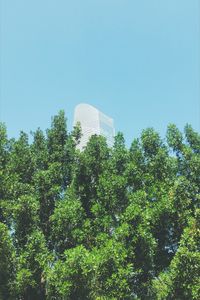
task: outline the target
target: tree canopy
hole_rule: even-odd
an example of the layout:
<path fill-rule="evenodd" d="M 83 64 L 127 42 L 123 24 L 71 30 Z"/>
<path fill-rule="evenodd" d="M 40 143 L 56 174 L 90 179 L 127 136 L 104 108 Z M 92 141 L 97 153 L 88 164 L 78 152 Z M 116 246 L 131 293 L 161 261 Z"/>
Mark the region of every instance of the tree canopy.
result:
<path fill-rule="evenodd" d="M 200 135 L 187 124 L 181 133 L 174 123 L 168 126 L 164 141 L 152 127 L 142 131 L 140 138 L 134 140 L 128 150 L 122 133 L 116 134 L 114 146 L 109 148 L 104 137 L 95 135 L 91 137 L 85 149 L 80 152 L 76 147 L 82 134 L 79 125 L 69 133 L 65 113 L 61 111 L 52 120 L 51 127 L 44 132 L 40 129 L 33 132 L 31 142 L 27 133 L 21 132 L 18 139 L 8 139 L 5 125 L 0 122 L 0 300 L 65 300 L 136 299 L 179 300 L 200 299 L 200 179 Z"/>

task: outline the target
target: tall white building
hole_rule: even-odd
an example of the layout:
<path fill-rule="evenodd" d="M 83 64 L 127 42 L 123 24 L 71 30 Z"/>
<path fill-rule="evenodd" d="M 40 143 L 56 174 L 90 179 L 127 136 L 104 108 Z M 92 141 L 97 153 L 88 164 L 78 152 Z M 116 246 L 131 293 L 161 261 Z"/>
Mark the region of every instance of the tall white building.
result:
<path fill-rule="evenodd" d="M 82 135 L 80 143 L 77 148 L 81 150 L 85 147 L 90 137 L 95 134 L 104 136 L 106 138 L 108 146 L 112 148 L 114 141 L 115 130 L 114 129 L 114 123 L 113 119 L 107 116 L 91 105 L 82 103 L 83 104 L 80 104 L 75 107 L 74 118 L 74 125 L 76 125 L 78 121 L 79 122 L 81 126 L 82 131 Z"/>

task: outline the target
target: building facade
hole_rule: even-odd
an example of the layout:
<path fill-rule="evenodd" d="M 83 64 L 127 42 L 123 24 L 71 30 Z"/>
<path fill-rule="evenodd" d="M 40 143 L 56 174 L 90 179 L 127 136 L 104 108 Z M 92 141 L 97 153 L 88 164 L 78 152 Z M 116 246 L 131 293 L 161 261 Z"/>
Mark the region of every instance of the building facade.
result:
<path fill-rule="evenodd" d="M 74 125 L 75 125 L 79 122 L 81 126 L 82 131 L 82 135 L 81 140 L 77 148 L 81 150 L 85 147 L 87 143 L 91 136 L 95 134 L 104 136 L 106 138 L 108 146 L 112 148 L 114 141 L 115 130 L 114 129 L 114 123 L 113 119 L 107 116 L 91 105 L 82 103 L 83 104 L 80 104 L 75 107 L 74 118 Z"/>

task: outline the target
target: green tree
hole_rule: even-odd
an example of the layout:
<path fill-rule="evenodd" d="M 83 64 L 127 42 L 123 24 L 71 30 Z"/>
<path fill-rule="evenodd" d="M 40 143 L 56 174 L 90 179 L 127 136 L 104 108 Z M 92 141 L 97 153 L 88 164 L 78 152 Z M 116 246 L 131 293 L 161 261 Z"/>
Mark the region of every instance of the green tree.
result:
<path fill-rule="evenodd" d="M 200 296 L 200 255 L 199 251 L 200 247 L 200 238 L 199 209 L 196 213 L 196 219 L 190 219 L 189 226 L 185 228 L 185 229 L 180 241 L 180 245 L 171 263 L 168 271 L 161 273 L 159 277 L 153 281 L 154 298 L 160 300 L 169 299 L 185 300 L 189 299 L 193 299 L 197 300 Z"/>
<path fill-rule="evenodd" d="M 107 163 L 109 158 L 109 150 L 107 146 L 105 138 L 101 136 L 94 135 L 90 139 L 84 151 L 78 155 L 77 162 L 75 169 L 73 183 L 75 189 L 78 197 L 80 197 L 82 204 L 87 216 L 91 218 L 91 208 L 94 203 L 96 203 L 97 195 L 97 190 L 99 178 L 105 169 Z"/>
<path fill-rule="evenodd" d="M 30 235 L 39 225 L 39 220 L 38 216 L 39 208 L 39 204 L 35 198 L 29 195 L 24 195 L 15 201 L 15 205 L 12 209 L 13 220 L 13 224 L 14 232 L 15 242 L 18 248 L 23 249 L 24 245 L 25 246 Z"/>
<path fill-rule="evenodd" d="M 6 191 L 5 185 L 6 181 L 6 167 L 8 163 L 9 157 L 9 142 L 7 137 L 6 128 L 4 124 L 0 123 L 0 222 L 5 222 L 5 219 L 3 215 L 3 206 L 5 205 Z"/>
<path fill-rule="evenodd" d="M 57 255 L 63 254 L 65 250 L 75 247 L 83 242 L 85 237 L 84 229 L 85 215 L 84 211 L 81 204 L 80 200 L 77 199 L 72 191 L 70 191 L 63 200 L 58 202 L 54 211 L 50 218 L 51 226 L 51 240 Z"/>
<path fill-rule="evenodd" d="M 29 237 L 26 244 L 19 254 L 16 269 L 16 278 L 14 284 L 16 299 L 31 300 L 40 300 L 45 299 L 46 290 L 45 288 L 46 282 L 45 269 L 51 262 L 51 256 L 48 251 L 46 245 L 45 239 L 43 234 L 39 230 L 35 230 Z"/>
<path fill-rule="evenodd" d="M 0 222 L 0 299 L 3 300 L 15 299 L 15 297 L 12 297 L 12 282 L 14 279 L 15 273 L 14 275 L 16 259 L 15 258 L 15 252 L 10 235 L 9 236 L 9 231 L 6 225 Z"/>
<path fill-rule="evenodd" d="M 137 299 L 167 299 L 199 299 L 200 274 L 199 241 L 200 157 L 200 136 L 190 125 L 186 125 L 183 134 L 173 123 L 168 126 L 166 140 L 162 140 L 157 132 L 152 128 L 143 129 L 140 137 L 134 140 L 128 150 L 122 132 L 116 135 L 113 147 L 109 148 L 104 137 L 95 135 L 91 137 L 85 148 L 80 152 L 77 148 L 81 135 L 80 123 L 72 131 L 68 132 L 65 113 L 61 110 L 52 120 L 50 128 L 44 132 L 39 128 L 32 134 L 33 138 L 30 142 L 26 133 L 21 132 L 18 139 L 8 139 L 5 125 L 0 124 L 0 299 L 12 300 L 79 299 L 83 300 L 118 299 L 130 300 Z"/>

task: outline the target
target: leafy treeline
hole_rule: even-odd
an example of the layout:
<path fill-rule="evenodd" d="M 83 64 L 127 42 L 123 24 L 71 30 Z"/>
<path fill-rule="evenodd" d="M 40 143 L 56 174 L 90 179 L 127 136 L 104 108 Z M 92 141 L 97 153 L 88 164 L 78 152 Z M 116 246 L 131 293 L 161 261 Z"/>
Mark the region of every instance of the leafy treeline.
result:
<path fill-rule="evenodd" d="M 33 133 L 33 142 L 29 143 L 27 133 L 21 132 L 17 140 L 7 138 L 5 125 L 0 124 L 0 300 L 72 299 L 76 300 L 93 299 L 170 299 L 179 300 L 200 299 L 200 215 L 198 207 L 200 202 L 200 136 L 187 124 L 183 135 L 175 125 L 169 125 L 166 136 L 166 141 L 161 140 L 158 133 L 151 128 L 144 130 L 140 138 L 133 141 L 130 149 L 127 149 L 122 133 L 117 134 L 113 148 L 109 149 L 104 138 L 100 136 L 92 136 L 84 151 L 75 150 L 81 134 L 78 126 L 71 132 L 67 131 L 64 112 L 62 110 L 52 121 L 51 128 L 44 133 L 39 129 Z"/>

